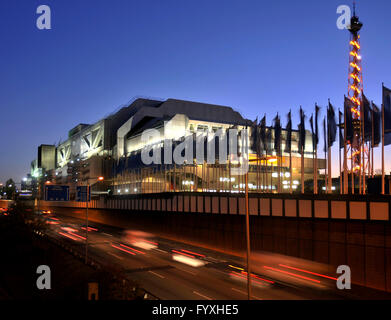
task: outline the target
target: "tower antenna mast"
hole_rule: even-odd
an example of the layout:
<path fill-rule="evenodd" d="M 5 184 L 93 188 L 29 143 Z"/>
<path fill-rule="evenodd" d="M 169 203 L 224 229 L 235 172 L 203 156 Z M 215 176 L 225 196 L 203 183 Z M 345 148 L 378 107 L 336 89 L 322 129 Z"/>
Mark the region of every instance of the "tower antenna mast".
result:
<path fill-rule="evenodd" d="M 365 158 L 365 140 L 363 136 L 363 85 L 361 53 L 360 37 L 359 33 L 363 25 L 359 20 L 356 14 L 356 2 L 353 0 L 353 15 L 351 18 L 349 32 L 350 32 L 349 53 L 349 65 L 348 88 L 348 98 L 352 101 L 352 106 L 351 110 L 353 122 L 353 137 L 347 142 L 350 147 L 350 172 L 352 180 L 352 193 L 354 193 L 354 177 L 359 175 L 359 190 L 365 192 L 365 169 L 366 165 Z"/>

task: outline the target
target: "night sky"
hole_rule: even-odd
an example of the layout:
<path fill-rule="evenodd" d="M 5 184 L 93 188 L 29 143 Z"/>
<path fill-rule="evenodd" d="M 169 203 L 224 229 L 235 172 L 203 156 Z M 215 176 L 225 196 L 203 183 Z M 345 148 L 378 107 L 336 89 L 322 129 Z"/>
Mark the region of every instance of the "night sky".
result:
<path fill-rule="evenodd" d="M 80 123 L 92 123 L 111 113 L 135 97 L 140 96 L 162 99 L 173 98 L 232 106 L 248 119 L 261 118 L 266 112 L 269 124 L 277 111 L 283 115 L 281 122 L 286 123 L 286 114 L 291 107 L 294 117 L 294 127 L 297 126 L 299 108 L 301 104 L 309 117 L 316 101 L 322 108 L 322 119 L 329 97 L 336 108 L 342 108 L 344 95 L 347 91 L 349 32 L 336 28 L 337 7 L 344 4 L 351 5 L 352 0 L 295 0 L 250 0 L 237 1 L 225 0 L 0 0 L 0 86 L 1 130 L 0 183 L 10 177 L 18 181 L 29 172 L 30 162 L 37 157 L 37 147 L 41 144 L 54 144 L 66 139 L 68 130 Z M 357 12 L 364 25 L 361 35 L 365 95 L 381 105 L 381 82 L 391 88 L 391 0 L 358 0 Z M 52 30 L 38 30 L 36 26 L 36 8 L 42 4 L 50 5 L 52 12 Z M 380 152 L 376 161 L 380 169 Z M 338 149 L 332 149 L 336 157 Z"/>

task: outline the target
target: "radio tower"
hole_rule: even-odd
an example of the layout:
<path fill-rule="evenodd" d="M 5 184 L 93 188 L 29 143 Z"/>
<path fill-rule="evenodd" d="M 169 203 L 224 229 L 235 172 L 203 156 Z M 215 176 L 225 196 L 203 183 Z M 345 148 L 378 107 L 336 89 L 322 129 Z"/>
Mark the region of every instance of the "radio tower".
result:
<path fill-rule="evenodd" d="M 361 116 L 363 108 L 363 88 L 362 69 L 360 49 L 361 49 L 359 32 L 363 25 L 359 20 L 359 19 L 356 15 L 356 6 L 354 0 L 353 7 L 354 5 L 353 15 L 351 18 L 351 22 L 349 30 L 351 37 L 349 45 L 350 49 L 349 56 L 349 68 L 348 91 L 348 96 L 353 105 L 351 109 L 353 121 L 353 141 L 349 141 L 351 154 L 350 160 L 350 171 L 352 179 L 352 190 L 354 190 L 354 176 L 359 175 L 359 188 L 361 194 L 361 187 L 366 184 L 362 182 L 362 172 L 365 171 L 364 141 L 362 133 L 362 116 Z"/>

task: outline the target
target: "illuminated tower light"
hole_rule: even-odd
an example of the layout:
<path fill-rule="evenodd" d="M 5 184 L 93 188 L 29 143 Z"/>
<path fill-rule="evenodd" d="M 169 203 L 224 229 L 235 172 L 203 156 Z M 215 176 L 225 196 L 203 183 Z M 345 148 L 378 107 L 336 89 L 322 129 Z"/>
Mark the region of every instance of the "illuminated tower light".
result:
<path fill-rule="evenodd" d="M 351 111 L 353 116 L 353 120 L 360 123 L 361 119 L 360 109 L 362 104 L 362 94 L 363 90 L 362 75 L 361 56 L 360 51 L 361 49 L 359 32 L 363 26 L 356 14 L 355 3 L 354 4 L 354 10 L 349 30 L 351 35 L 349 55 L 349 66 L 348 89 L 348 96 L 353 104 Z M 360 125 L 354 125 L 354 135 L 359 139 L 359 143 L 355 145 L 351 145 L 351 147 L 353 162 L 351 170 L 354 172 L 361 169 L 361 147 L 362 143 L 361 138 Z"/>

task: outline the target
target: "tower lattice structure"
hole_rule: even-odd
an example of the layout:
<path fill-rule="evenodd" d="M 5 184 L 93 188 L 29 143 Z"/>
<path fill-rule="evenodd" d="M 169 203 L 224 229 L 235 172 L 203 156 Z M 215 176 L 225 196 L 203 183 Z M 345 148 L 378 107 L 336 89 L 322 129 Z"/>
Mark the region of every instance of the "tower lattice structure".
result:
<path fill-rule="evenodd" d="M 352 112 L 353 128 L 353 138 L 348 142 L 350 150 L 350 155 L 348 163 L 349 171 L 355 175 L 359 175 L 360 179 L 360 193 L 363 184 L 365 190 L 365 183 L 362 182 L 362 172 L 365 176 L 365 167 L 367 166 L 366 157 L 367 150 L 365 144 L 365 140 L 363 137 L 363 90 L 362 63 L 360 37 L 359 33 L 363 25 L 359 20 L 356 14 L 354 5 L 354 13 L 351 18 L 351 22 L 349 30 L 350 34 L 349 51 L 349 66 L 348 89 L 348 96 L 352 103 L 351 114 Z"/>

